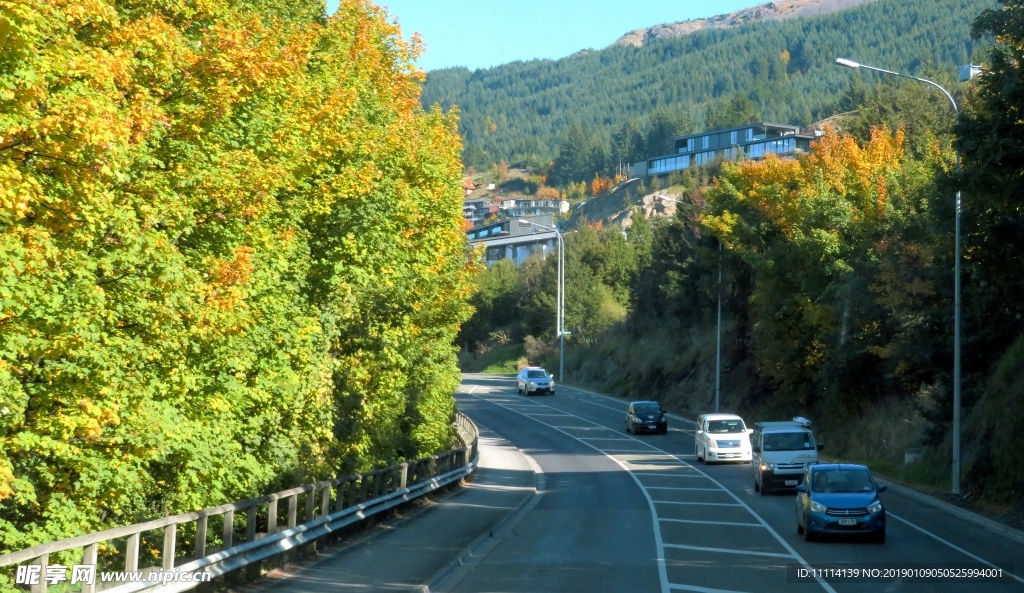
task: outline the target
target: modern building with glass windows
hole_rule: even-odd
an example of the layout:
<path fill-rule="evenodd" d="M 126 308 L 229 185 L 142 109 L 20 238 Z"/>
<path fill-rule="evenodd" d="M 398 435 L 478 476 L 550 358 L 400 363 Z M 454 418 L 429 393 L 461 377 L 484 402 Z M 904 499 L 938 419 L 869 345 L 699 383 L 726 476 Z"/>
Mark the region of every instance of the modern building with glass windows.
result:
<path fill-rule="evenodd" d="M 518 268 L 530 257 L 536 255 L 545 256 L 549 253 L 556 253 L 558 248 L 557 233 L 544 227 L 554 228 L 553 215 L 542 215 L 540 216 L 526 216 L 519 219 L 506 220 L 470 230 L 467 234 L 470 244 L 474 245 L 482 243 L 486 249 L 486 264 L 490 266 L 503 259 L 510 259 Z"/>
<path fill-rule="evenodd" d="M 674 144 L 676 152 L 671 155 L 653 157 L 634 164 L 631 177 L 642 177 L 663 175 L 719 160 L 734 160 L 740 158 L 762 158 L 769 154 L 788 156 L 807 151 L 816 136 L 802 135 L 799 127 L 780 124 L 758 123 L 731 129 L 691 135 L 676 138 Z"/>

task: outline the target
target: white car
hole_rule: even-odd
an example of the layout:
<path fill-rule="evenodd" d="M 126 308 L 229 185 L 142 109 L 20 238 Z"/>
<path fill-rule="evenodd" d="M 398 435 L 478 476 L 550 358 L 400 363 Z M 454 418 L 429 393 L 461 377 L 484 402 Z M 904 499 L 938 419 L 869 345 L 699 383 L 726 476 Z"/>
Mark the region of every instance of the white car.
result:
<path fill-rule="evenodd" d="M 542 367 L 528 367 L 521 370 L 517 377 L 517 393 L 523 393 L 527 395 L 543 393 L 555 395 L 555 383 L 552 377 Z"/>
<path fill-rule="evenodd" d="M 706 414 L 698 417 L 695 435 L 695 454 L 699 460 L 708 463 L 722 461 L 733 461 L 750 462 L 752 458 L 752 449 L 749 435 L 753 431 L 746 427 L 743 420 L 739 416 L 728 414 Z"/>

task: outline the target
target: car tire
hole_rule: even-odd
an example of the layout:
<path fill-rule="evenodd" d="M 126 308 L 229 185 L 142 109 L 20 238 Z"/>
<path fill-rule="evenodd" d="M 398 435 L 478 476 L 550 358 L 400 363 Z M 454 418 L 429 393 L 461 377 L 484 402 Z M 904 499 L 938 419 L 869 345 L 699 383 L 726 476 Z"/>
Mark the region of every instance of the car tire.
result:
<path fill-rule="evenodd" d="M 805 541 L 808 542 L 812 542 L 816 540 L 817 536 L 810 531 L 805 529 L 804 536 Z"/>
<path fill-rule="evenodd" d="M 798 535 L 802 535 L 806 532 L 805 531 L 804 527 L 800 524 L 798 519 L 796 529 Z"/>
<path fill-rule="evenodd" d="M 662 428 L 660 431 L 661 434 L 667 434 L 668 430 L 667 425 L 663 427 Z"/>
<path fill-rule="evenodd" d="M 626 434 L 630 434 L 631 432 L 629 424 L 628 425 L 628 421 L 625 426 L 625 430 Z"/>
<path fill-rule="evenodd" d="M 886 532 L 884 528 L 873 535 L 873 542 L 879 544 L 884 544 L 886 539 Z"/>
<path fill-rule="evenodd" d="M 761 496 L 768 496 L 769 494 L 769 489 L 766 485 L 762 483 L 760 486 L 759 493 L 760 491 Z"/>
<path fill-rule="evenodd" d="M 761 490 L 761 488 L 755 477 L 753 481 L 754 489 L 755 492 L 759 493 Z"/>

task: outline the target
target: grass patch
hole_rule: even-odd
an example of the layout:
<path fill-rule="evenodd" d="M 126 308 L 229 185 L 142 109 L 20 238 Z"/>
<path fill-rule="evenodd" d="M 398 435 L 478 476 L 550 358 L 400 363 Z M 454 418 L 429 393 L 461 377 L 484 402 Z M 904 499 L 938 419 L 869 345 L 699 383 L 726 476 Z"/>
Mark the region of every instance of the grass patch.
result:
<path fill-rule="evenodd" d="M 517 374 L 520 360 L 525 361 L 526 353 L 524 345 L 520 343 L 510 343 L 495 348 L 471 361 L 467 364 L 464 372 L 492 374 Z"/>

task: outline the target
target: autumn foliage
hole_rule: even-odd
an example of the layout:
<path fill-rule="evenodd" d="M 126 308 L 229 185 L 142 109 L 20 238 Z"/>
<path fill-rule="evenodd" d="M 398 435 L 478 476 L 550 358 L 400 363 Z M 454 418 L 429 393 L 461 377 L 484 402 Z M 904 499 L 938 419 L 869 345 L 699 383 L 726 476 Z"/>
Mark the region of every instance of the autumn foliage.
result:
<path fill-rule="evenodd" d="M 459 381 L 450 344 L 467 311 L 468 287 L 459 188 L 461 167 L 455 117 L 419 107 L 418 40 L 407 44 L 382 10 L 363 0 L 343 0 L 335 16 L 324 17 L 322 3 L 309 0 L 38 0 L 1 0 L 0 5 L 0 347 L 0 552 L 152 517 L 244 498 L 282 485 L 419 456 L 451 445 L 452 394 Z"/>
<path fill-rule="evenodd" d="M 935 188 L 934 178 L 945 162 L 937 147 L 933 156 L 921 162 L 905 155 L 903 132 L 876 128 L 867 142 L 859 143 L 854 137 L 828 132 L 806 155 L 796 159 L 768 158 L 725 165 L 721 179 L 706 193 L 710 209 L 699 220 L 749 269 L 752 282 L 749 295 L 750 345 L 760 373 L 774 385 L 780 398 L 797 407 L 823 406 L 838 418 L 845 410 L 868 406 L 887 394 L 909 395 L 935 379 L 933 362 L 922 356 L 924 343 L 934 341 L 928 317 L 942 309 L 934 288 L 936 242 L 928 207 L 941 188 Z"/>

